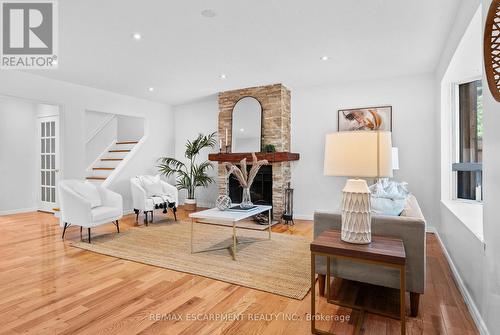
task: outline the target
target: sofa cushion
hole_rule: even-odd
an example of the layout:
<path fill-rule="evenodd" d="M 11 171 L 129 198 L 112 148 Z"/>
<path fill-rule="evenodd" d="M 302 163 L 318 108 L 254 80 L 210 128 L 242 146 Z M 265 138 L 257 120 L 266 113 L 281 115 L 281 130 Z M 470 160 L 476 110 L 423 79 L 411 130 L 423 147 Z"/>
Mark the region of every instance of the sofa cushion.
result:
<path fill-rule="evenodd" d="M 90 202 L 91 206 L 91 208 L 94 208 L 100 206 L 102 202 L 101 203 L 101 198 L 99 192 L 97 188 L 94 184 L 87 182 L 81 182 L 74 186 L 73 190 L 88 201 Z"/>
<path fill-rule="evenodd" d="M 163 194 L 163 189 L 161 183 L 160 175 L 155 175 L 157 176 L 140 176 L 139 179 L 140 180 L 142 185 L 146 192 L 146 195 L 149 197 L 155 196 L 159 196 Z"/>
<path fill-rule="evenodd" d="M 98 206 L 100 207 L 96 207 L 91 210 L 92 221 L 95 222 L 109 220 L 111 220 L 121 215 L 121 211 L 117 208 L 105 206 Z"/>
<path fill-rule="evenodd" d="M 403 210 L 401 214 L 401 216 L 411 217 L 413 218 L 424 219 L 424 217 L 416 198 L 414 195 L 410 195 L 406 200 L 404 209 Z"/>

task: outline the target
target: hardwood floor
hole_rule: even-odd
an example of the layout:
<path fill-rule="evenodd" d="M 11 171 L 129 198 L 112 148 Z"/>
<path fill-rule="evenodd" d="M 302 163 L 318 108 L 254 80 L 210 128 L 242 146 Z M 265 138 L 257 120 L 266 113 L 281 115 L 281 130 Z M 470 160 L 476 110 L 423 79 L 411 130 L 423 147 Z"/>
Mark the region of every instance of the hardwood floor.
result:
<path fill-rule="evenodd" d="M 282 297 L 206 278 L 118 259 L 71 247 L 69 242 L 80 239 L 79 227 L 69 227 L 64 241 L 61 240 L 61 229 L 53 216 L 44 212 L 0 216 L 0 334 L 11 334 L 162 334 L 310 334 L 310 323 L 306 320 L 310 309 L 310 295 L 301 301 Z M 420 315 L 416 318 L 408 318 L 407 334 L 478 334 L 462 298 L 454 282 L 448 265 L 434 235 L 427 234 L 427 281 L 426 292 L 421 298 Z M 337 320 L 317 322 L 319 328 L 334 331 L 338 334 L 352 334 L 357 316 L 356 312 L 328 304 L 320 297 L 318 311 Z M 399 321 L 372 315 L 366 315 L 362 334 L 399 334 Z M 281 233 L 308 236 L 312 235 L 312 222 L 298 221 L 293 229 L 278 224 L 273 230 Z M 129 215 L 120 221 L 122 231 L 134 226 L 135 215 Z M 93 234 L 116 232 L 115 226 L 111 224 L 93 230 Z M 158 211 L 154 220 L 165 220 L 165 216 Z M 186 218 L 186 212 L 179 209 L 178 218 Z"/>

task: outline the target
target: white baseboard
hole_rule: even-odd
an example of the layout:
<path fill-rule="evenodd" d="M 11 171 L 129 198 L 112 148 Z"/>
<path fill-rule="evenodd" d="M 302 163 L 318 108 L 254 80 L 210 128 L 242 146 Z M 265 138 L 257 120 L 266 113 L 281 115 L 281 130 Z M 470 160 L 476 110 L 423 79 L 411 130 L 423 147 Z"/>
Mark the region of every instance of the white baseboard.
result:
<path fill-rule="evenodd" d="M 451 269 L 456 283 L 464 299 L 466 305 L 481 335 L 489 335 L 490 333 L 475 303 L 465 285 L 447 250 L 445 246 L 440 237 L 439 233 L 432 227 L 433 232 L 437 238 L 440 245 Z"/>
<path fill-rule="evenodd" d="M 312 221 L 314 219 L 314 215 L 304 214 L 294 214 L 294 219 L 301 220 L 307 220 Z"/>
<path fill-rule="evenodd" d="M 436 229 L 432 226 L 426 226 L 426 233 L 430 233 L 437 234 L 437 233 Z"/>
<path fill-rule="evenodd" d="M 22 213 L 32 212 L 37 211 L 37 210 L 36 206 L 35 208 L 26 208 L 3 211 L 0 211 L 0 216 L 5 215 L 17 214 Z"/>

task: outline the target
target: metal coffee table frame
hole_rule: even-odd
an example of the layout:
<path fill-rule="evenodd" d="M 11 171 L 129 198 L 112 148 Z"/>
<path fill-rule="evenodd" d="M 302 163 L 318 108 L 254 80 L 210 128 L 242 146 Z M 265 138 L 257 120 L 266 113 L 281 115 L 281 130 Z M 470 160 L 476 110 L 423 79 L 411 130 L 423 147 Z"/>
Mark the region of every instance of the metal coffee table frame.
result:
<path fill-rule="evenodd" d="M 233 211 L 235 212 L 227 211 L 220 211 L 213 209 L 190 214 L 191 222 L 190 239 L 191 254 L 227 249 L 231 250 L 232 257 L 236 262 L 237 256 L 237 244 L 255 243 L 271 239 L 272 217 L 272 206 L 261 205 L 254 209 L 247 212 Z M 210 248 L 196 251 L 194 249 L 194 224 L 197 222 L 201 224 L 205 224 L 232 228 L 233 235 L 232 240 L 232 244 L 226 246 Z M 247 219 L 255 215 L 262 213 L 268 211 L 268 239 L 262 240 L 242 240 L 238 239 L 236 229 L 243 229 L 260 231 L 260 229 L 255 229 L 248 227 L 237 226 L 237 223 L 242 220 Z M 231 222 L 233 225 L 224 224 L 210 221 L 216 221 Z M 217 217 L 218 212 L 221 214 Z M 205 220 L 203 221 L 196 221 L 198 220 Z"/>

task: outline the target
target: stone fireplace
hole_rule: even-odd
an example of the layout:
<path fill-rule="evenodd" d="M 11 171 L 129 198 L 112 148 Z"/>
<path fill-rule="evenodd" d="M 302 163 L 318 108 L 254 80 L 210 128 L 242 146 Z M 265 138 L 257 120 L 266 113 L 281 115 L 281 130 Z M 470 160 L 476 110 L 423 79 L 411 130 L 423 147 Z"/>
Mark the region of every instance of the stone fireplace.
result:
<path fill-rule="evenodd" d="M 273 216 L 279 220 L 284 211 L 285 189 L 291 178 L 290 160 L 298 160 L 299 155 L 290 153 L 291 127 L 290 92 L 286 87 L 281 84 L 269 85 L 222 92 L 218 94 L 219 109 L 218 128 L 219 138 L 224 138 L 227 130 L 228 134 L 228 145 L 231 149 L 232 119 L 232 112 L 235 105 L 241 98 L 249 96 L 256 98 L 262 106 L 262 118 L 261 141 L 262 145 L 273 144 L 276 149 L 276 153 L 261 153 L 257 155 L 259 159 L 268 159 L 271 166 L 270 172 L 272 176 L 272 196 Z M 225 193 L 228 186 L 225 176 L 225 170 L 222 162 L 227 161 L 237 162 L 244 157 L 247 157 L 247 163 L 251 162 L 250 153 L 223 153 L 210 155 L 209 159 L 219 162 L 218 166 L 219 190 L 221 194 Z"/>

